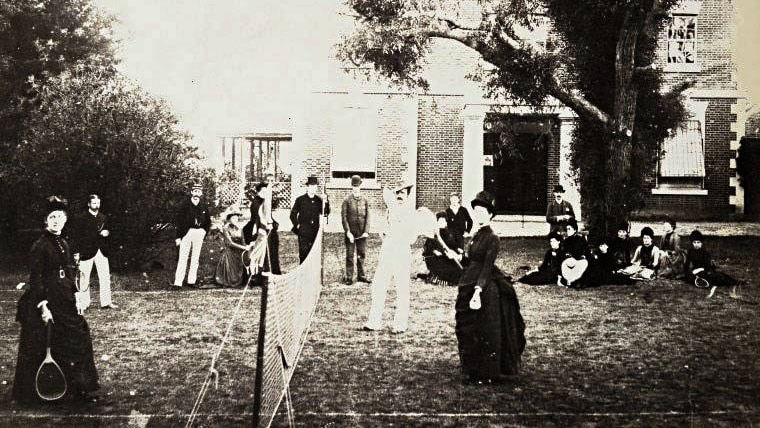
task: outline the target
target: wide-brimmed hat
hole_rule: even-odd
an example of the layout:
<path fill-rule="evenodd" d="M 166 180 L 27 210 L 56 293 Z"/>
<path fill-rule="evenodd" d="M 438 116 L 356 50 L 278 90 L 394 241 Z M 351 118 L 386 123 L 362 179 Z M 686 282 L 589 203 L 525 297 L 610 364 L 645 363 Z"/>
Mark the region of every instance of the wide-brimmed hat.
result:
<path fill-rule="evenodd" d="M 490 193 L 486 191 L 482 191 L 477 193 L 475 197 L 471 202 L 472 209 L 477 206 L 481 206 L 487 209 L 490 213 L 494 214 L 494 200 Z"/>
<path fill-rule="evenodd" d="M 561 185 L 555 185 L 553 189 L 553 193 L 564 193 L 565 191 L 564 187 Z"/>
<path fill-rule="evenodd" d="M 704 239 L 704 235 L 698 230 L 693 230 L 690 235 L 690 239 L 693 243 L 693 241 L 698 241 L 702 242 Z"/>
<path fill-rule="evenodd" d="M 351 186 L 354 187 L 359 187 L 362 183 L 362 178 L 358 175 L 352 175 L 350 179 L 351 181 Z"/>
<path fill-rule="evenodd" d="M 228 221 L 229 221 L 232 216 L 242 216 L 242 213 L 238 211 L 232 211 L 227 214 L 225 218 L 227 222 Z"/>
<path fill-rule="evenodd" d="M 305 184 L 306 186 L 313 185 L 319 185 L 319 181 L 318 181 L 317 177 L 312 175 L 308 177 L 306 182 Z"/>
<path fill-rule="evenodd" d="M 399 181 L 393 189 L 394 193 L 397 193 L 403 190 L 411 189 L 414 185 L 415 184 L 403 179 Z"/>

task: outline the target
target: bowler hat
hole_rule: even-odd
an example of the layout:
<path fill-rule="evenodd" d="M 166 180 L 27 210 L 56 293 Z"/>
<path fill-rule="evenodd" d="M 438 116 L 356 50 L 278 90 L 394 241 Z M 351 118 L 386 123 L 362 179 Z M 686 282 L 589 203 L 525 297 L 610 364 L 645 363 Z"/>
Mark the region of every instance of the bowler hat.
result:
<path fill-rule="evenodd" d="M 690 239 L 693 243 L 693 241 L 698 241 L 702 242 L 704 239 L 704 235 L 698 230 L 693 230 L 690 235 Z"/>
<path fill-rule="evenodd" d="M 319 185 L 319 181 L 318 181 L 317 177 L 312 175 L 307 178 L 306 184 L 307 186 L 312 185 Z"/>
<path fill-rule="evenodd" d="M 354 187 L 359 187 L 362 183 L 362 178 L 358 175 L 352 175 L 350 179 L 351 181 L 351 186 Z"/>
<path fill-rule="evenodd" d="M 553 193 L 564 193 L 565 191 L 564 187 L 561 185 L 555 185 L 553 189 Z"/>
<path fill-rule="evenodd" d="M 485 208 L 492 214 L 494 213 L 494 202 L 493 198 L 490 193 L 486 191 L 482 191 L 477 193 L 475 197 L 471 202 L 471 207 L 481 206 Z"/>

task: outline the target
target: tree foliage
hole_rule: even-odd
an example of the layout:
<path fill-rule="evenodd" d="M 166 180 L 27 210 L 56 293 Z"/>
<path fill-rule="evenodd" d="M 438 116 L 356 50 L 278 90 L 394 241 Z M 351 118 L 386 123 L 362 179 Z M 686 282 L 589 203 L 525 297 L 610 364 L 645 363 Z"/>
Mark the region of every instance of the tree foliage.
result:
<path fill-rule="evenodd" d="M 91 4 L 91 0 L 0 0 L 0 101 L 0 180 L 7 184 L 13 180 L 11 173 L 13 152 L 20 143 L 25 125 L 39 107 L 39 89 L 63 72 L 76 69 L 80 71 L 97 69 L 110 74 L 115 73 L 114 41 L 110 30 L 113 19 L 97 11 Z M 0 197 L 4 202 L 0 207 L 0 236 L 5 237 L 16 228 L 18 202 L 13 187 L 7 185 L 0 188 Z"/>
<path fill-rule="evenodd" d="M 542 106 L 558 101 L 571 109 L 579 116 L 573 146 L 573 164 L 578 172 L 587 221 L 593 234 L 602 235 L 643 205 L 645 177 L 650 174 L 659 153 L 659 144 L 685 117 L 681 93 L 690 83 L 665 91 L 661 72 L 654 65 L 658 36 L 676 0 L 487 0 L 454 2 L 439 0 L 347 0 L 357 24 L 354 32 L 343 39 L 338 47 L 338 58 L 360 66 L 369 66 L 398 85 L 426 89 L 427 83 L 423 75 L 425 56 L 435 38 L 452 40 L 477 52 L 486 65 L 477 77 L 483 82 L 487 96 Z M 544 46 L 525 36 L 542 20 L 549 20 L 552 30 Z"/>
<path fill-rule="evenodd" d="M 40 220 L 36 214 L 34 203 L 49 194 L 60 194 L 69 198 L 74 213 L 86 211 L 87 195 L 94 193 L 101 195 L 104 211 L 111 216 L 112 241 L 123 247 L 119 255 L 121 263 L 129 263 L 134 256 L 152 244 L 156 234 L 175 218 L 177 204 L 188 197 L 188 185 L 194 179 L 204 179 L 206 195 L 214 195 L 214 177 L 198 165 L 196 149 L 188 145 L 189 135 L 178 127 L 177 120 L 164 102 L 149 95 L 122 77 L 101 71 L 66 72 L 48 80 L 46 85 L 37 87 L 39 106 L 36 113 L 24 124 L 25 133 L 13 156 L 12 171 L 17 193 L 23 188 L 25 206 L 18 215 L 37 226 Z"/>

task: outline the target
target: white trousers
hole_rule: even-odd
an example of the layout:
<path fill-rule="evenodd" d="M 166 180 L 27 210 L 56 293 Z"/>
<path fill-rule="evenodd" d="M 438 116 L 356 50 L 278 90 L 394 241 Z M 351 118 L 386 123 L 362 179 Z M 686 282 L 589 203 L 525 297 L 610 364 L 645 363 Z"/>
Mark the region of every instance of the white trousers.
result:
<path fill-rule="evenodd" d="M 104 256 L 102 252 L 98 250 L 95 256 L 86 260 L 81 260 L 79 268 L 81 273 L 80 284 L 81 288 L 87 288 L 83 295 L 88 308 L 91 301 L 89 288 L 92 269 L 94 264 L 97 271 L 100 293 L 100 305 L 104 306 L 112 303 L 110 273 L 108 258 Z"/>
<path fill-rule="evenodd" d="M 186 234 L 181 240 L 179 247 L 179 256 L 176 269 L 174 283 L 175 286 L 181 286 L 187 269 L 187 261 L 189 255 L 190 257 L 190 265 L 187 274 L 187 280 L 188 284 L 195 284 L 197 281 L 197 274 L 201 249 L 206 233 L 204 229 L 200 228 L 190 228 Z"/>
<path fill-rule="evenodd" d="M 371 305 L 366 327 L 376 330 L 382 328 L 382 316 L 388 289 L 391 282 L 395 283 L 396 295 L 396 307 L 391 328 L 396 331 L 403 331 L 407 330 L 410 307 L 411 250 L 409 245 L 402 242 L 385 241 L 381 249 L 379 259 L 371 287 Z"/>

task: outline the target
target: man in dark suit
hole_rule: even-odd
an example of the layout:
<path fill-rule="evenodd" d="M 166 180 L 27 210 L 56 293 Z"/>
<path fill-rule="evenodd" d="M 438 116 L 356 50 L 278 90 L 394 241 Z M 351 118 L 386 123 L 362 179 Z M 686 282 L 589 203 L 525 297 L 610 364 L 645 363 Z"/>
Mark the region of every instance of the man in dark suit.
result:
<path fill-rule="evenodd" d="M 187 260 L 190 255 L 190 265 L 187 274 L 187 285 L 194 288 L 196 285 L 201 249 L 204 239 L 210 228 L 211 224 L 210 214 L 206 204 L 200 199 L 203 193 L 201 184 L 197 183 L 192 186 L 190 199 L 180 208 L 176 224 L 177 232 L 175 243 L 179 248 L 179 256 L 173 285 L 178 288 L 182 286 L 187 268 Z"/>
<path fill-rule="evenodd" d="M 370 228 L 369 223 L 370 219 L 369 204 L 367 199 L 361 192 L 362 178 L 356 174 L 351 177 L 351 192 L 342 203 L 341 212 L 342 223 L 345 234 L 344 241 L 346 248 L 346 266 L 345 273 L 342 280 L 343 284 L 353 284 L 354 262 L 354 257 L 356 257 L 356 263 L 358 278 L 359 282 L 369 283 L 370 281 L 366 278 L 364 268 L 364 263 L 366 255 L 366 246 Z"/>
<path fill-rule="evenodd" d="M 89 289 L 90 277 L 94 265 L 97 271 L 100 290 L 100 306 L 104 309 L 114 309 L 119 308 L 112 301 L 109 261 L 107 257 L 106 241 L 110 234 L 107 225 L 107 217 L 100 211 L 101 201 L 97 194 L 88 195 L 88 211 L 82 219 L 76 224 L 75 251 L 80 255 L 81 288 L 85 290 L 84 299 L 86 306 L 90 306 L 90 293 Z"/>
<path fill-rule="evenodd" d="M 320 217 L 329 215 L 330 211 L 329 203 L 316 194 L 319 183 L 315 176 L 309 176 L 306 183 L 307 192 L 296 199 L 291 210 L 290 219 L 293 226 L 292 231 L 298 236 L 299 250 L 299 260 L 302 264 L 312 248 L 320 227 Z"/>
<path fill-rule="evenodd" d="M 564 237 L 566 234 L 566 225 L 572 220 L 576 220 L 572 204 L 562 199 L 565 191 L 562 185 L 556 185 L 553 190 L 554 199 L 548 204 L 546 216 L 546 220 L 550 227 L 550 233 L 558 232 Z"/>

